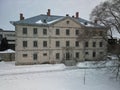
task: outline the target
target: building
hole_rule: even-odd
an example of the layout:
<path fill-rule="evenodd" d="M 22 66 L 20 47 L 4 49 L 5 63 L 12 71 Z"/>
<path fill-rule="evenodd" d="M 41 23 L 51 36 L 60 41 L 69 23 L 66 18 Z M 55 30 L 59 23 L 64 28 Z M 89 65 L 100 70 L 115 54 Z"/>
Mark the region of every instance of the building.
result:
<path fill-rule="evenodd" d="M 15 50 L 15 31 L 7 30 L 0 29 L 0 43 L 1 45 L 1 41 L 3 38 L 7 38 L 8 44 L 8 48 L 14 50 Z"/>
<path fill-rule="evenodd" d="M 12 21 L 11 23 L 15 26 L 16 36 L 16 46 L 15 48 L 16 52 L 15 57 L 16 63 L 17 65 L 22 64 L 36 64 L 41 63 L 39 64 L 46 63 L 60 63 L 62 62 L 69 65 L 75 64 L 75 62 L 77 62 L 87 60 L 95 60 L 99 58 L 104 56 L 106 53 L 107 47 L 102 35 L 104 33 L 105 35 L 107 30 L 106 28 L 95 23 L 90 22 L 79 17 L 79 13 L 77 12 L 75 16 L 70 17 L 68 14 L 65 16 L 63 16 L 51 15 L 50 9 L 48 9 L 48 11 L 46 15 L 42 14 L 37 16 L 26 19 L 24 19 L 23 14 L 20 14 L 20 20 L 18 21 Z M 85 31 L 85 29 L 91 32 L 92 33 L 94 33 L 94 35 L 91 39 L 87 40 L 84 40 L 80 42 L 77 40 L 79 33 L 81 33 Z"/>

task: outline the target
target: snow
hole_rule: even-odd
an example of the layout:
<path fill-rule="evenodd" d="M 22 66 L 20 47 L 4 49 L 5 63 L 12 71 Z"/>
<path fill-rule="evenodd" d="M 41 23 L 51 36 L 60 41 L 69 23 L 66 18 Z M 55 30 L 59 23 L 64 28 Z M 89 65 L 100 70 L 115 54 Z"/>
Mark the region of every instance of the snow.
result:
<path fill-rule="evenodd" d="M 120 90 L 120 82 L 110 78 L 111 77 L 111 73 L 107 72 L 107 74 L 105 69 L 72 69 L 74 67 L 68 67 L 62 64 L 57 64 L 35 65 L 17 66 L 14 65 L 15 62 L 0 62 L 0 90 Z M 88 64 L 90 63 L 81 63 L 76 66 L 78 67 L 87 67 L 92 66 Z M 70 68 L 72 68 L 71 69 L 67 69 Z"/>
<path fill-rule="evenodd" d="M 15 51 L 11 49 L 6 49 L 8 50 L 2 51 L 0 53 L 15 53 Z"/>
<path fill-rule="evenodd" d="M 42 24 L 43 22 L 40 20 L 35 23 L 39 24 Z"/>

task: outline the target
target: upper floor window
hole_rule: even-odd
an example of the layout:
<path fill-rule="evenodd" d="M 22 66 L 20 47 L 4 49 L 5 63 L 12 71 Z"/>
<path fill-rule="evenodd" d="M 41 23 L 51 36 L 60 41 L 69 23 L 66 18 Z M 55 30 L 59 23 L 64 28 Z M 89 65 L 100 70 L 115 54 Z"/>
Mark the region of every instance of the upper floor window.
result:
<path fill-rule="evenodd" d="M 43 29 L 43 35 L 47 35 L 47 29 Z"/>
<path fill-rule="evenodd" d="M 33 41 L 33 47 L 38 47 L 38 42 L 37 41 Z"/>
<path fill-rule="evenodd" d="M 60 47 L 60 41 L 56 41 L 56 47 Z"/>
<path fill-rule="evenodd" d="M 70 45 L 70 41 L 66 41 L 66 47 L 69 47 Z"/>
<path fill-rule="evenodd" d="M 86 48 L 87 46 L 88 48 L 89 44 L 86 40 L 85 45 Z"/>
<path fill-rule="evenodd" d="M 56 35 L 60 35 L 60 30 L 58 29 L 56 29 Z"/>
<path fill-rule="evenodd" d="M 23 34 L 27 34 L 27 28 L 23 28 Z"/>
<path fill-rule="evenodd" d="M 79 30 L 76 30 L 75 33 L 77 35 L 79 35 Z"/>
<path fill-rule="evenodd" d="M 96 42 L 93 42 L 93 47 L 96 47 Z"/>
<path fill-rule="evenodd" d="M 43 41 L 43 47 L 47 47 L 47 41 Z"/>
<path fill-rule="evenodd" d="M 100 31 L 99 34 L 101 36 L 103 36 L 103 31 Z"/>
<path fill-rule="evenodd" d="M 37 33 L 37 28 L 33 28 L 33 34 L 36 35 Z"/>
<path fill-rule="evenodd" d="M 103 47 L 103 42 L 99 42 L 99 46 L 102 47 Z"/>
<path fill-rule="evenodd" d="M 68 29 L 66 29 L 66 35 L 70 35 L 70 30 Z"/>
<path fill-rule="evenodd" d="M 76 41 L 75 44 L 76 47 L 79 47 L 79 41 Z"/>
<path fill-rule="evenodd" d="M 27 41 L 23 41 L 23 47 L 27 47 Z"/>

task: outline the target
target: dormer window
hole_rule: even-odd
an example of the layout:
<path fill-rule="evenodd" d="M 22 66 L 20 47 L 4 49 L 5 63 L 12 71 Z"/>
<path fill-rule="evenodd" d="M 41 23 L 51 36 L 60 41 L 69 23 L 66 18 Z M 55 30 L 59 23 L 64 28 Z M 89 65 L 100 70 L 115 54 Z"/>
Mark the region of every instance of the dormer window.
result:
<path fill-rule="evenodd" d="M 44 18 L 43 23 L 47 23 L 46 18 L 45 20 Z"/>
<path fill-rule="evenodd" d="M 85 22 L 84 21 L 84 25 L 87 25 L 89 23 Z"/>

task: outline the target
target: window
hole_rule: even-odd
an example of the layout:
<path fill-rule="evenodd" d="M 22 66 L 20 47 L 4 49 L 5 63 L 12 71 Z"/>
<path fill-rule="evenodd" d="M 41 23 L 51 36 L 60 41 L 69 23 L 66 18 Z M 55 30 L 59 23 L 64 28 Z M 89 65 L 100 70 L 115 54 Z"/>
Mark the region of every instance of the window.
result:
<path fill-rule="evenodd" d="M 96 47 L 96 42 L 93 42 L 93 47 Z"/>
<path fill-rule="evenodd" d="M 47 53 L 43 53 L 43 56 L 47 56 Z"/>
<path fill-rule="evenodd" d="M 100 55 L 103 55 L 103 52 L 99 52 Z"/>
<path fill-rule="evenodd" d="M 58 29 L 56 29 L 56 35 L 60 35 L 60 30 Z"/>
<path fill-rule="evenodd" d="M 56 53 L 56 59 L 60 59 L 60 53 Z"/>
<path fill-rule="evenodd" d="M 43 47 L 47 47 L 47 41 L 43 41 Z"/>
<path fill-rule="evenodd" d="M 37 33 L 37 28 L 33 28 L 33 34 L 36 35 Z"/>
<path fill-rule="evenodd" d="M 23 47 L 27 47 L 27 41 L 23 41 Z"/>
<path fill-rule="evenodd" d="M 79 35 L 79 30 L 76 30 L 75 33 L 77 35 Z"/>
<path fill-rule="evenodd" d="M 66 35 L 70 35 L 70 30 L 68 29 L 66 29 Z"/>
<path fill-rule="evenodd" d="M 37 41 L 33 41 L 33 47 L 38 47 L 38 42 Z"/>
<path fill-rule="evenodd" d="M 79 42 L 77 40 L 75 43 L 76 48 L 77 47 L 79 47 Z"/>
<path fill-rule="evenodd" d="M 37 60 L 38 59 L 38 55 L 39 54 L 35 53 L 33 55 L 33 60 Z"/>
<path fill-rule="evenodd" d="M 70 53 L 68 51 L 66 54 L 66 60 L 70 60 L 71 56 L 70 58 Z"/>
<path fill-rule="evenodd" d="M 99 44 L 100 47 L 103 47 L 103 43 L 101 41 Z"/>
<path fill-rule="evenodd" d="M 96 57 L 96 52 L 93 52 L 93 57 Z"/>
<path fill-rule="evenodd" d="M 66 21 L 67 24 L 71 23 L 69 22 L 71 21 Z"/>
<path fill-rule="evenodd" d="M 85 52 L 85 55 L 89 55 L 89 52 Z"/>
<path fill-rule="evenodd" d="M 23 28 L 23 34 L 27 34 L 27 28 Z"/>
<path fill-rule="evenodd" d="M 23 54 L 23 57 L 27 57 L 27 54 Z"/>
<path fill-rule="evenodd" d="M 47 35 L 47 29 L 43 29 L 43 35 Z"/>
<path fill-rule="evenodd" d="M 103 31 L 100 31 L 99 34 L 101 36 L 103 36 Z"/>
<path fill-rule="evenodd" d="M 68 41 L 66 41 L 66 47 L 69 47 L 70 46 L 70 42 Z"/>
<path fill-rule="evenodd" d="M 79 58 L 79 52 L 76 52 L 76 58 Z"/>
<path fill-rule="evenodd" d="M 56 41 L 56 47 L 60 47 L 60 41 Z"/>
<path fill-rule="evenodd" d="M 88 42 L 85 42 L 85 47 L 88 47 L 89 46 Z"/>

